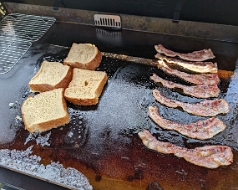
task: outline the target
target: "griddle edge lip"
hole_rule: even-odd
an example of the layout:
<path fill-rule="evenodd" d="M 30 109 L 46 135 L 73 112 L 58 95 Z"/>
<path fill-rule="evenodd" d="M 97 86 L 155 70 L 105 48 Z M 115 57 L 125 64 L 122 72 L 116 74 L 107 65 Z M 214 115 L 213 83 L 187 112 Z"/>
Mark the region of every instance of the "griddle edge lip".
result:
<path fill-rule="evenodd" d="M 122 29 L 144 32 L 148 32 L 162 34 L 194 38 L 208 40 L 212 40 L 228 42 L 233 43 L 238 43 L 238 26 L 210 23 L 199 22 L 180 20 L 179 23 L 173 23 L 171 19 L 141 16 L 120 14 L 117 14 L 121 17 L 122 23 Z M 49 16 L 56 17 L 57 21 L 70 23 L 90 25 L 95 26 L 94 21 L 94 14 L 98 13 L 103 14 L 114 14 L 116 13 L 107 13 L 95 11 L 84 10 L 65 8 L 61 8 L 57 10 L 53 10 L 52 7 L 43 6 L 18 3 L 9 2 L 5 2 L 8 12 L 11 12 L 44 16 Z"/>

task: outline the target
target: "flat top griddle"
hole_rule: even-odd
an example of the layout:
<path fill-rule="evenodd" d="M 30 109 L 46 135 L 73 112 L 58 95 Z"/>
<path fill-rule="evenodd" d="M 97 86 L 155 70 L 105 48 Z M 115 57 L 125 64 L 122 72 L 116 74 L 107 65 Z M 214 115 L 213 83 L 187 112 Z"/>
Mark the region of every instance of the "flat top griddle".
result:
<path fill-rule="evenodd" d="M 112 33 L 107 33 L 106 37 L 102 31 L 90 26 L 68 24 L 56 22 L 50 30 L 39 42 L 35 43 L 15 67 L 6 75 L 0 76 L 1 105 L 0 110 L 2 121 L 0 125 L 2 131 L 0 145 L 1 151 L 6 150 L 10 152 L 14 150 L 25 152 L 31 148 L 31 154 L 41 158 L 39 163 L 48 167 L 52 162 L 62 164 L 63 168 L 71 167 L 81 172 L 88 178 L 94 189 L 144 189 L 233 189 L 238 188 L 236 177 L 238 173 L 238 152 L 237 110 L 238 96 L 237 92 L 238 72 L 237 67 L 238 45 L 224 42 L 193 39 L 164 35 L 129 31 L 123 30 L 116 36 Z M 176 51 L 185 52 L 207 48 L 211 48 L 216 56 L 219 69 L 235 72 L 232 76 L 221 80 L 220 86 L 221 92 L 219 97 L 227 100 L 231 108 L 229 114 L 217 116 L 227 125 L 225 131 L 206 141 L 191 139 L 174 132 L 156 128 L 154 123 L 147 117 L 148 105 L 157 105 L 161 114 L 167 119 L 186 123 L 205 118 L 190 115 L 178 109 L 168 108 L 156 102 L 151 93 L 153 88 L 158 88 L 169 98 L 174 98 L 181 101 L 196 102 L 200 99 L 182 95 L 175 91 L 160 87 L 149 80 L 149 76 L 154 72 L 166 79 L 184 83 L 175 77 L 171 77 L 154 67 L 104 57 L 98 69 L 107 72 L 109 79 L 101 96 L 98 106 L 84 107 L 78 106 L 68 103 L 68 108 L 71 118 L 70 124 L 34 136 L 25 130 L 22 122 L 15 117 L 20 115 L 20 107 L 22 102 L 30 93 L 27 84 L 30 79 L 39 68 L 42 60 L 57 61 L 62 61 L 66 56 L 70 46 L 74 42 L 86 42 L 96 44 L 101 51 L 147 58 L 153 58 L 155 53 L 153 46 L 159 43 Z M 216 169 L 208 169 L 196 166 L 172 155 L 165 155 L 148 150 L 142 143 L 137 134 L 144 128 L 150 130 L 159 140 L 171 142 L 189 148 L 205 145 L 221 144 L 231 146 L 234 154 L 234 162 L 229 166 Z M 4 167 L 29 175 L 35 174 L 29 170 L 22 170 L 9 164 L 0 164 Z M 50 179 L 50 182 L 64 186 L 66 185 Z M 45 180 L 43 175 L 34 177 Z M 70 182 L 66 187 L 75 187 Z M 15 103 L 10 108 L 9 103 Z"/>

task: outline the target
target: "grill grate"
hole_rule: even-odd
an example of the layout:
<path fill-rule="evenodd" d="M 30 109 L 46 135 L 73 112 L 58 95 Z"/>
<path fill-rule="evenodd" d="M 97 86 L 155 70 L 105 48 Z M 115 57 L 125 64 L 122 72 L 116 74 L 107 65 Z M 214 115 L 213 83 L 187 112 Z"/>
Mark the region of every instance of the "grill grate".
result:
<path fill-rule="evenodd" d="M 44 34 L 52 25 L 56 19 L 52 17 L 48 17 L 29 15 L 22 14 L 16 13 L 12 13 L 3 18 L 3 19 L 0 23 L 0 74 L 4 74 L 10 71 L 13 67 L 22 57 L 25 54 L 32 44 L 34 42 L 40 39 Z"/>
<path fill-rule="evenodd" d="M 22 57 L 27 51 L 30 47 L 32 43 L 30 41 L 24 40 L 11 36 L 3 35 L 5 36 L 0 36 L 0 74 L 4 74 L 10 71 L 13 67 Z"/>
<path fill-rule="evenodd" d="M 39 40 L 43 35 L 51 26 L 55 21 L 56 19 L 52 17 L 46 17 L 40 16 L 28 15 L 16 13 L 11 13 L 13 14 L 8 14 L 1 22 L 0 29 L 3 34 L 14 35 L 12 36 L 17 36 L 20 38 L 31 40 L 33 42 Z"/>

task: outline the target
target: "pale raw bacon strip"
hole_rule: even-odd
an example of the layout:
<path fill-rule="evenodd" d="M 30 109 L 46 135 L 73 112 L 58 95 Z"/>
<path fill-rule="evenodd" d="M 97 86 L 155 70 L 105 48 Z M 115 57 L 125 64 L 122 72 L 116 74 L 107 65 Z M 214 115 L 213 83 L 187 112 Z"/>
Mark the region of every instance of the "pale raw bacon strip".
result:
<path fill-rule="evenodd" d="M 172 89 L 177 88 L 182 89 L 184 94 L 185 94 L 199 98 L 203 98 L 218 97 L 220 90 L 217 85 L 202 85 L 188 86 L 172 82 L 173 81 L 168 81 L 163 79 L 154 73 L 151 77 L 150 75 L 150 79 L 157 83 L 162 83 L 162 84 L 164 87 Z"/>
<path fill-rule="evenodd" d="M 155 89 L 152 92 L 155 99 L 160 103 L 169 107 L 175 108 L 180 107 L 185 111 L 191 114 L 201 116 L 215 116 L 219 114 L 225 114 L 229 112 L 229 104 L 224 99 L 204 100 L 200 102 L 192 104 L 188 103 L 181 102 L 176 100 L 169 99 L 162 94 L 159 90 Z"/>
<path fill-rule="evenodd" d="M 215 57 L 211 49 L 205 49 L 197 51 L 196 51 L 189 53 L 181 53 L 175 52 L 164 47 L 162 46 L 164 45 L 159 44 L 154 46 L 156 51 L 159 53 L 163 54 L 170 57 L 175 57 L 177 56 L 184 60 L 193 61 L 203 61 L 215 58 Z"/>
<path fill-rule="evenodd" d="M 178 132 L 188 137 L 197 139 L 204 140 L 211 138 L 216 135 L 222 131 L 226 128 L 226 126 L 222 121 L 217 118 L 213 117 L 205 120 L 200 120 L 194 123 L 186 124 L 179 123 L 165 119 L 159 114 L 158 109 L 157 107 L 149 106 L 149 117 L 158 125 L 164 129 L 177 131 Z"/>
<path fill-rule="evenodd" d="M 166 61 L 167 63 L 167 64 L 175 66 L 178 68 L 182 68 L 182 69 L 190 72 L 201 73 L 217 73 L 218 71 L 217 64 L 212 62 L 189 62 L 174 58 L 167 57 L 162 55 L 158 53 L 155 56 L 155 58 Z"/>
<path fill-rule="evenodd" d="M 199 166 L 207 168 L 213 168 L 211 169 L 217 168 L 220 166 L 225 166 L 230 165 L 233 161 L 233 155 L 232 150 L 231 148 L 227 146 L 217 145 L 213 145 L 209 146 L 209 145 L 201 147 L 198 147 L 194 149 L 188 149 L 184 147 L 177 146 L 169 142 L 162 142 L 158 140 L 147 130 L 143 130 L 143 131 L 138 133 L 138 134 L 142 141 L 145 146 L 150 149 L 161 153 L 168 154 L 174 154 L 175 156 L 184 158 L 186 161 Z"/>
<path fill-rule="evenodd" d="M 219 85 L 217 84 L 221 81 L 220 80 L 217 73 L 213 73 L 195 74 L 191 74 L 180 71 L 176 69 L 170 68 L 166 63 L 164 60 L 158 60 L 158 65 L 157 67 L 166 73 L 180 78 L 188 82 L 199 85 L 205 84 L 210 85 Z"/>

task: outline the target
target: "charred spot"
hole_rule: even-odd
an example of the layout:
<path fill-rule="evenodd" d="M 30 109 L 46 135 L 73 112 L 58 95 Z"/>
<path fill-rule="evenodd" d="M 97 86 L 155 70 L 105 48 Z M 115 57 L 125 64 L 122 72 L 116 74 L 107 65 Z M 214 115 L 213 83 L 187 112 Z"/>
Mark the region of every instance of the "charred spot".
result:
<path fill-rule="evenodd" d="M 131 175 L 126 177 L 128 181 L 139 180 L 143 179 L 144 178 L 142 170 L 138 168 L 135 168 L 134 173 L 134 175 Z"/>
<path fill-rule="evenodd" d="M 149 183 L 146 189 L 147 190 L 163 190 L 163 189 L 157 181 L 152 181 L 154 182 Z"/>
<path fill-rule="evenodd" d="M 100 182 L 102 178 L 100 175 L 96 175 L 95 180 L 96 182 Z"/>
<path fill-rule="evenodd" d="M 127 176 L 126 179 L 131 182 L 134 180 L 134 176 Z"/>
<path fill-rule="evenodd" d="M 110 128 L 110 126 L 106 126 L 103 131 L 99 134 L 100 138 L 105 138 L 106 139 L 110 137 L 112 132 Z"/>

